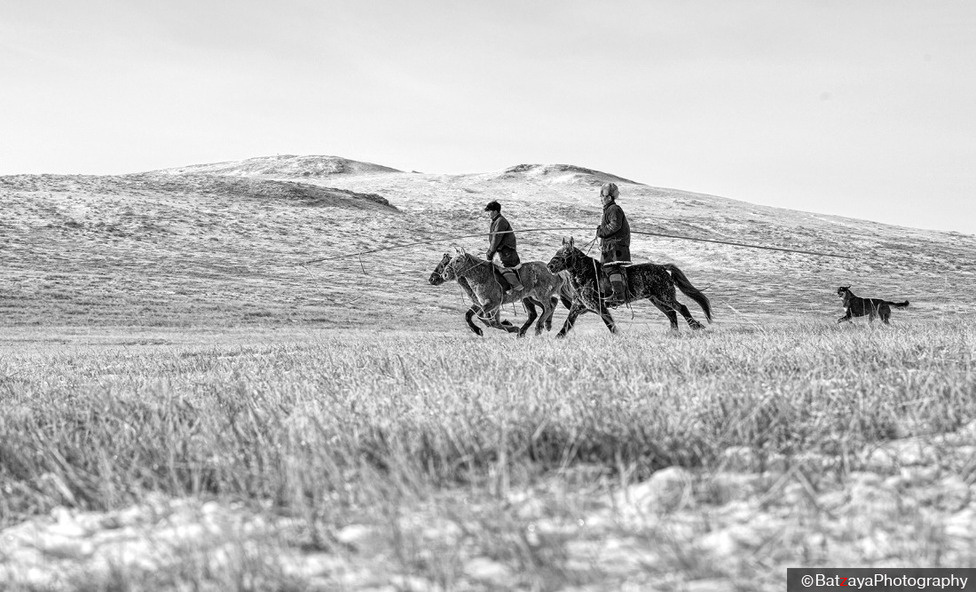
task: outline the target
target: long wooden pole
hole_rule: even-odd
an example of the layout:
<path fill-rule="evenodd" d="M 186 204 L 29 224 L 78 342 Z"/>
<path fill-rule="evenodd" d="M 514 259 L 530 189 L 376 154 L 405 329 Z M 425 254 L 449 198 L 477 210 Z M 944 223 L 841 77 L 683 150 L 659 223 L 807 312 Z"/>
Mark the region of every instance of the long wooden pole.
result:
<path fill-rule="evenodd" d="M 634 234 L 684 240 L 722 244 L 740 247 L 795 253 L 846 259 L 852 259 L 850 256 L 828 253 L 752 244 L 671 234 L 640 231 L 630 231 Z M 314 259 L 303 262 L 299 265 L 304 265 L 353 256 L 359 256 L 388 250 L 435 243 L 452 241 L 461 239 L 487 236 L 487 231 L 477 234 L 461 235 L 399 244 L 373 249 Z M 539 232 L 592 230 L 592 228 L 576 227 L 553 227 L 551 228 L 534 228 L 515 231 L 503 231 L 498 233 L 518 232 L 520 234 Z"/>

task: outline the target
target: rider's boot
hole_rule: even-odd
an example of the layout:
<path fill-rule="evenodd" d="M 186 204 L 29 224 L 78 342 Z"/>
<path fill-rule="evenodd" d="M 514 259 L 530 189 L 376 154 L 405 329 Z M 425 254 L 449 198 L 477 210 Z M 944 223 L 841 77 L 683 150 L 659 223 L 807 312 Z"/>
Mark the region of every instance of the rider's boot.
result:
<path fill-rule="evenodd" d="M 508 269 L 503 269 L 502 274 L 507 282 L 510 284 L 510 288 L 505 291 L 506 294 L 513 294 L 511 293 L 522 291 L 524 287 L 514 270 Z"/>
<path fill-rule="evenodd" d="M 619 271 L 615 270 L 609 274 L 609 276 L 613 293 L 607 301 L 607 306 L 618 306 L 626 302 L 626 285 L 622 274 Z"/>

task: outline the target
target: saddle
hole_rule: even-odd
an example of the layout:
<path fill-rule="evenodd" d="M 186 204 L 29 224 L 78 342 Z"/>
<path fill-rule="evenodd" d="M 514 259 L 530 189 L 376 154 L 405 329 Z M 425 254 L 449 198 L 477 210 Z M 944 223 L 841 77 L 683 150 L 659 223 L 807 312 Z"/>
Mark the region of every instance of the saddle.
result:
<path fill-rule="evenodd" d="M 522 265 L 521 263 L 513 267 L 505 268 L 495 263 L 492 263 L 493 276 L 501 287 L 503 292 L 508 291 L 513 285 L 505 279 L 503 271 L 512 271 L 516 276 L 519 282 L 521 282 L 521 278 L 519 271 Z"/>
<path fill-rule="evenodd" d="M 608 269 L 602 265 L 600 265 L 599 282 L 599 290 L 607 299 L 612 293 L 612 286 L 609 277 Z M 624 264 L 614 265 L 620 272 L 623 278 L 624 285 L 627 291 L 630 292 L 628 272 L 627 269 L 635 264 L 632 263 L 626 263 Z"/>

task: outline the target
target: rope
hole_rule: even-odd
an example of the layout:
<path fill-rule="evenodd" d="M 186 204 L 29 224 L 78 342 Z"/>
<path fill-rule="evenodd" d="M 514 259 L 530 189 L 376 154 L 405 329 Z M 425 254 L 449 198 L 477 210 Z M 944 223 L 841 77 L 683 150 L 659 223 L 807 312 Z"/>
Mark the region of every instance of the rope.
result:
<path fill-rule="evenodd" d="M 804 254 L 845 259 L 853 259 L 849 256 L 820 252 L 752 244 L 663 233 L 640 231 L 630 231 L 634 234 L 700 242 L 706 242 L 748 248 Z M 360 251 L 352 254 L 361 257 L 362 255 L 407 247 L 453 241 L 461 239 L 487 236 L 485 231 L 480 233 L 431 239 L 420 241 L 392 245 L 374 249 Z M 536 228 L 506 231 L 501 231 L 495 234 L 513 233 L 517 232 L 521 234 L 540 232 L 593 230 L 589 227 L 552 227 L 550 228 Z M 299 264 L 304 265 L 348 257 L 348 254 L 324 257 L 305 261 Z"/>

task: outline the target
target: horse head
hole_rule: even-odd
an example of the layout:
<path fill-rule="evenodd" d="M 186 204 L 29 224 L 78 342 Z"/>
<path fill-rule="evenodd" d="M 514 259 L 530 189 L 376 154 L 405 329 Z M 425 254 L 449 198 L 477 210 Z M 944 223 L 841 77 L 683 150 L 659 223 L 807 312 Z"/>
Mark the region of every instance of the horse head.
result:
<path fill-rule="evenodd" d="M 448 261 L 444 265 L 443 270 L 441 274 L 444 280 L 455 280 L 462 275 L 458 267 L 463 267 L 462 262 L 466 259 L 467 255 L 462 249 L 455 247 L 456 254 L 450 257 Z M 446 253 L 444 257 L 449 257 Z"/>
<path fill-rule="evenodd" d="M 547 265 L 550 272 L 554 273 L 558 273 L 569 268 L 571 262 L 575 257 L 575 253 L 574 238 L 563 238 L 562 245 Z"/>
<path fill-rule="evenodd" d="M 457 249 L 457 254 L 446 264 L 442 275 L 445 279 L 450 280 L 460 277 L 469 277 L 472 271 L 483 265 L 490 265 L 490 263 L 484 261 L 473 255 L 469 254 L 463 249 Z"/>
<path fill-rule="evenodd" d="M 443 275 L 445 269 L 447 265 L 451 260 L 451 255 L 448 253 L 444 253 L 442 258 L 431 274 L 428 280 L 429 284 L 434 285 L 438 285 L 443 284 L 446 280 Z"/>

